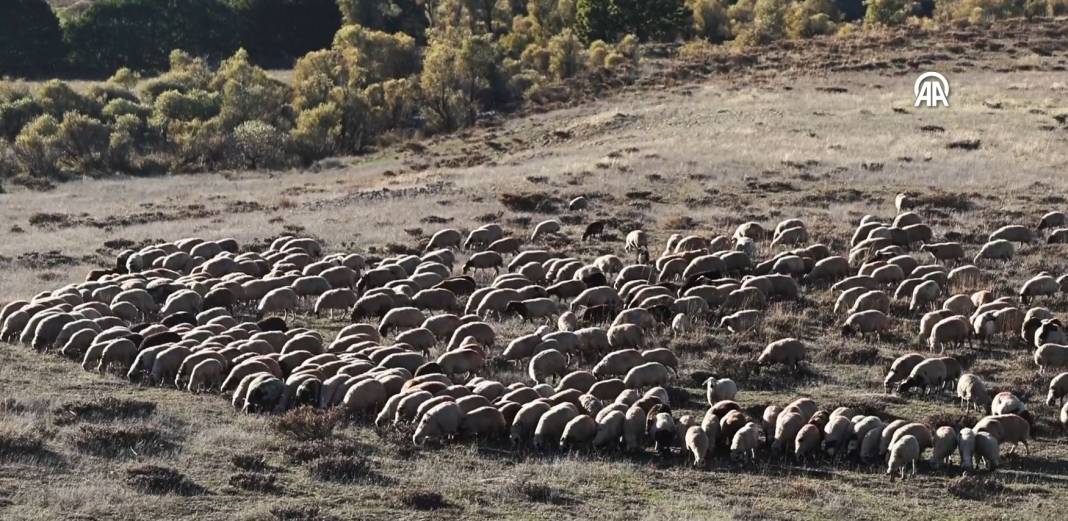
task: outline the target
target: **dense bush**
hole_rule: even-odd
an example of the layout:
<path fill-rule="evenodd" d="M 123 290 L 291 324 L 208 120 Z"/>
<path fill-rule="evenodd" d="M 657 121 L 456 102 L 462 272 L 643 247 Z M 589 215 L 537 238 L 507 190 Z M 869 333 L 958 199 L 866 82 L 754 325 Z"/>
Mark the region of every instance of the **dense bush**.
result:
<path fill-rule="evenodd" d="M 167 65 L 169 52 L 177 48 L 194 54 L 221 58 L 231 53 L 238 47 L 239 27 L 237 15 L 229 6 L 220 0 L 99 0 L 83 13 L 65 22 L 64 30 L 72 67 L 90 75 L 113 71 L 121 67 L 128 67 L 140 70 L 161 70 Z"/>
<path fill-rule="evenodd" d="M 640 40 L 671 40 L 688 30 L 690 14 L 681 0 L 577 0 L 575 25 L 578 35 L 588 41 L 597 40 L 616 41 L 625 34 L 635 34 Z"/>
<path fill-rule="evenodd" d="M 413 37 L 423 39 L 426 30 L 429 25 L 429 21 L 434 14 L 434 2 L 415 0 L 337 0 L 345 24 L 358 24 L 371 29 L 383 31 L 389 33 L 403 33 Z"/>
<path fill-rule="evenodd" d="M 54 75 L 62 63 L 65 54 L 59 22 L 46 0 L 2 0 L 0 4 L 0 75 L 6 74 L 25 77 L 50 74 Z"/>

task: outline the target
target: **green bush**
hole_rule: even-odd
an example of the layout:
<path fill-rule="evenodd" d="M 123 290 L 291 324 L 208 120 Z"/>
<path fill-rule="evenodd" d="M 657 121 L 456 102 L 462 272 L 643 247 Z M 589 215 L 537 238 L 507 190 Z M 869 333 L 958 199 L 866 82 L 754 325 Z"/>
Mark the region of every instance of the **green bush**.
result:
<path fill-rule="evenodd" d="M 239 33 L 235 28 L 239 26 L 236 12 L 222 0 L 97 0 L 83 13 L 65 22 L 64 32 L 72 66 L 86 74 L 107 74 L 123 66 L 141 70 L 161 70 L 166 66 L 169 53 L 175 49 L 182 49 L 193 54 L 218 58 L 229 55 L 238 47 Z"/>
<path fill-rule="evenodd" d="M 0 104 L 0 138 L 7 141 L 13 141 L 22 129 L 22 128 L 42 114 L 43 110 L 40 105 L 27 94 L 23 97 L 15 98 Z"/>
<path fill-rule="evenodd" d="M 721 42 L 731 38 L 730 23 L 726 8 L 720 0 L 690 0 L 689 7 L 692 13 L 694 34 L 698 37 L 714 42 Z"/>
<path fill-rule="evenodd" d="M 286 135 L 270 124 L 260 121 L 247 121 L 237 126 L 233 131 L 233 143 L 236 154 L 237 167 L 255 169 L 259 168 L 276 169 L 286 166 L 288 145 Z"/>
<path fill-rule="evenodd" d="M 165 123 L 171 121 L 185 122 L 210 120 L 220 113 L 221 107 L 221 102 L 218 94 L 202 90 L 194 90 L 187 93 L 183 93 L 176 91 L 167 91 L 156 98 L 153 111 L 153 118 Z"/>
<path fill-rule="evenodd" d="M 371 29 L 392 33 L 404 33 L 422 42 L 426 40 L 426 30 L 429 25 L 429 16 L 435 7 L 433 3 L 422 0 L 337 0 L 344 23 L 349 24 L 358 24 Z"/>
<path fill-rule="evenodd" d="M 48 75 L 53 76 L 61 71 L 65 52 L 59 22 L 46 0 L 3 0 L 0 4 L 0 76 L 18 76 L 23 77 Z"/>
<path fill-rule="evenodd" d="M 295 127 L 291 132 L 291 139 L 298 153 L 305 162 L 310 162 L 336 153 L 343 133 L 342 124 L 343 115 L 341 109 L 336 104 L 328 102 L 305 110 L 299 113 Z"/>
<path fill-rule="evenodd" d="M 341 29 L 335 36 L 333 48 L 341 52 L 348 62 L 352 65 L 358 66 L 363 74 L 362 81 L 364 85 L 409 76 L 417 72 L 419 67 L 418 52 L 413 38 L 403 33 L 391 34 L 366 28 L 358 25 L 348 25 Z"/>
<path fill-rule="evenodd" d="M 222 63 L 209 85 L 210 90 L 220 94 L 220 115 L 222 127 L 226 129 L 232 129 L 244 122 L 258 120 L 274 126 L 289 128 L 288 105 L 290 94 L 289 88 L 284 84 L 268 77 L 263 70 L 249 63 L 247 52 L 242 49 Z"/>
<path fill-rule="evenodd" d="M 59 149 L 58 144 L 59 122 L 53 115 L 45 114 L 37 118 L 24 127 L 16 138 L 13 152 L 21 172 L 37 178 L 53 177 L 59 174 Z"/>
<path fill-rule="evenodd" d="M 549 60 L 549 72 L 558 80 L 567 79 L 579 73 L 583 69 L 584 49 L 581 43 L 570 30 L 565 30 L 551 39 L 548 44 Z"/>
<path fill-rule="evenodd" d="M 643 41 L 670 41 L 687 30 L 690 14 L 682 0 L 577 0 L 575 26 L 578 36 L 587 41 L 597 40 L 616 41 L 625 34 L 633 34 Z"/>
<path fill-rule="evenodd" d="M 433 128 L 449 130 L 472 123 L 485 102 L 494 98 L 493 86 L 500 81 L 498 55 L 496 49 L 487 38 L 461 34 L 453 34 L 432 41 L 426 52 L 420 77 L 420 89 L 423 95 L 423 112 Z"/>
<path fill-rule="evenodd" d="M 98 174 L 105 164 L 108 150 L 110 131 L 108 127 L 98 120 L 85 115 L 69 111 L 64 117 L 58 128 L 56 136 L 56 143 L 60 150 L 62 162 L 65 168 L 75 174 Z"/>
<path fill-rule="evenodd" d="M 912 0 L 865 0 L 866 12 L 864 20 L 866 25 L 885 25 L 889 26 L 902 24 L 911 13 L 913 5 Z M 966 0 L 960 4 L 967 4 L 971 0 Z M 971 11 L 966 8 L 965 12 Z"/>
<path fill-rule="evenodd" d="M 752 23 L 740 32 L 736 40 L 740 45 L 760 45 L 784 38 L 786 34 L 786 13 L 787 7 L 784 0 L 757 0 L 753 8 Z"/>
<path fill-rule="evenodd" d="M 34 94 L 34 98 L 40 106 L 43 112 L 60 119 L 68 112 L 78 112 L 93 116 L 99 115 L 101 107 L 97 101 L 87 96 L 80 94 L 71 88 L 69 84 L 58 80 L 51 80 L 40 86 Z"/>

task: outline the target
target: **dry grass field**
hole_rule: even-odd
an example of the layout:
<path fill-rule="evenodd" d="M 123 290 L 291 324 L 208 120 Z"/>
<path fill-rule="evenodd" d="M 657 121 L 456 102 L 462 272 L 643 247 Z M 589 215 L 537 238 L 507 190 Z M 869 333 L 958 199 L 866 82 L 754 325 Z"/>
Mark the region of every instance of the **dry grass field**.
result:
<path fill-rule="evenodd" d="M 387 149 L 367 157 L 329 159 L 308 170 L 277 173 L 242 172 L 70 182 L 44 193 L 13 191 L 0 196 L 0 304 L 83 279 L 88 269 L 108 265 L 120 249 L 188 236 L 233 237 L 253 249 L 286 232 L 318 237 L 329 251 L 398 252 L 421 247 L 431 232 L 446 226 L 468 230 L 491 220 L 524 237 L 539 220 L 558 216 L 567 226 L 549 246 L 585 258 L 622 250 L 625 231 L 639 227 L 651 232 L 656 253 L 671 233 L 730 234 L 740 222 L 803 218 L 816 241 L 844 254 L 855 226 L 866 213 L 892 219 L 894 194 L 909 189 L 925 196 L 919 212 L 939 236 L 962 241 L 970 256 L 996 227 L 1015 222 L 1034 227 L 1045 211 L 1068 209 L 1068 38 L 1056 24 L 1020 32 L 1008 25 L 1001 34 L 945 36 L 890 34 L 871 44 L 861 40 L 710 55 L 694 61 L 650 60 L 644 81 L 610 97 L 496 121 L 465 132 Z M 226 397 L 131 385 L 119 376 L 84 372 L 74 362 L 0 343 L 0 519 L 50 519 L 547 519 L 1058 519 L 1068 515 L 1068 447 L 1052 409 L 1043 403 L 1050 375 L 1039 375 L 1023 342 L 1008 340 L 951 353 L 995 387 L 1025 396 L 1039 421 L 1029 455 L 1008 455 L 990 481 L 960 481 L 960 468 L 934 469 L 922 463 L 916 479 L 888 483 L 883 468 L 821 459 L 803 464 L 762 455 L 757 466 L 740 466 L 718 455 L 705 470 L 691 469 L 684 455 L 527 454 L 503 445 L 452 444 L 442 448 L 413 448 L 408 437 L 344 420 L 325 432 L 287 431 L 276 418 L 235 414 Z M 717 329 L 679 338 L 664 334 L 654 343 L 675 349 L 684 363 L 671 398 L 679 414 L 702 414 L 706 407 L 700 383 L 709 372 L 736 379 L 742 405 L 755 409 L 806 394 L 828 408 L 846 404 L 879 416 L 957 425 L 971 424 L 979 416 L 961 411 L 950 394 L 928 398 L 882 394 L 882 376 L 893 357 L 919 348 L 917 318 L 896 302 L 897 325 L 887 339 L 868 343 L 841 338 L 831 290 L 808 287 L 799 303 L 774 304 L 758 330 L 736 336 Z M 986 265 L 980 287 L 1008 295 L 1037 272 L 1068 273 L 1067 247 L 1035 242 L 1005 266 Z M 775 369 L 752 374 L 745 365 L 768 341 L 789 335 L 812 345 L 812 359 L 798 375 Z M 912 80 L 923 70 L 942 70 L 952 83 L 951 109 L 913 109 Z M 600 218 L 611 223 L 604 241 L 578 242 L 585 223 Z M 332 334 L 346 323 L 302 316 L 298 321 Z M 592 200 L 585 213 L 567 212 L 566 200 L 581 194 Z M 531 326 L 510 320 L 500 327 L 505 339 L 528 332 Z M 523 377 L 514 371 L 494 369 L 487 375 L 510 381 Z M 1060 297 L 1046 304 L 1063 318 L 1068 302 Z M 775 253 L 764 243 L 761 257 Z"/>

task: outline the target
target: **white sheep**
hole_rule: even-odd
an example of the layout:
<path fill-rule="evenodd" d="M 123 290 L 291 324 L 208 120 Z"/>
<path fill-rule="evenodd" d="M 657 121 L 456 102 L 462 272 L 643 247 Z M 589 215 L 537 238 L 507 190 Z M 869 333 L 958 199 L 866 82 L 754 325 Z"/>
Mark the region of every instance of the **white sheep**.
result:
<path fill-rule="evenodd" d="M 892 482 L 899 473 L 901 479 L 905 479 L 908 467 L 911 465 L 911 475 L 915 476 L 916 470 L 916 462 L 919 458 L 921 449 L 916 437 L 909 435 L 905 435 L 898 439 L 890 448 L 890 456 L 886 474 L 890 476 Z"/>

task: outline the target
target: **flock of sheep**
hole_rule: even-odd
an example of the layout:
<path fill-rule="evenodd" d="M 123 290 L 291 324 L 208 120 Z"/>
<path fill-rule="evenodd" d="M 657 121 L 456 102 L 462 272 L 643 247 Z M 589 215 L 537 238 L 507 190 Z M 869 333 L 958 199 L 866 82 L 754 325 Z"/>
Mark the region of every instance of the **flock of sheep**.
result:
<path fill-rule="evenodd" d="M 338 408 L 383 428 L 410 426 L 415 445 L 454 439 L 505 440 L 524 450 L 594 449 L 688 454 L 699 468 L 719 452 L 746 462 L 764 450 L 805 460 L 823 452 L 833 458 L 885 461 L 891 479 L 910 470 L 929 448 L 931 466 L 944 465 L 955 452 L 965 470 L 982 460 L 990 471 L 997 467 L 1001 446 L 1028 443 L 1034 419 L 1025 402 L 1007 391 L 993 396 L 982 379 L 966 372 L 944 349 L 1018 336 L 1033 348 L 1037 370 L 1068 368 L 1068 333 L 1048 308 L 1024 306 L 1066 290 L 1068 278 L 1038 273 L 1014 295 L 999 296 L 979 287 L 981 267 L 1011 260 L 1017 244 L 1033 244 L 1035 231 L 1025 226 L 1007 226 L 994 231 L 969 264 L 961 243 L 939 242 L 902 194 L 892 222 L 866 215 L 855 230 L 848 253 L 836 255 L 824 244 L 811 244 L 804 221 L 788 218 L 769 231 L 755 221 L 740 225 L 732 236 L 672 235 L 654 260 L 649 232 L 629 231 L 622 254 L 583 260 L 536 246 L 545 235 L 564 233 L 558 220 L 538 223 L 528 241 L 509 235 L 495 223 L 465 233 L 449 228 L 432 235 L 423 254 L 375 258 L 356 253 L 325 254 L 317 240 L 282 236 L 263 252 L 241 252 L 236 240 L 185 239 L 121 253 L 114 268 L 92 271 L 85 281 L 6 304 L 0 312 L 0 338 L 81 361 L 85 371 L 118 371 L 134 382 L 230 394 L 234 408 L 249 413 L 281 412 L 295 407 Z M 931 353 L 908 353 L 894 361 L 884 381 L 887 392 L 956 393 L 962 403 L 989 413 L 973 427 L 960 429 L 861 414 L 848 408 L 823 409 L 809 397 L 766 407 L 760 416 L 736 402 L 737 384 L 715 376 L 705 381 L 709 409 L 703 416 L 675 414 L 668 390 L 678 376 L 679 360 L 671 349 L 656 346 L 667 335 L 699 335 L 714 324 L 733 335 L 759 328 L 770 303 L 798 301 L 807 290 L 829 286 L 836 295 L 842 334 L 883 337 L 902 319 L 919 319 L 919 335 Z M 810 346 L 801 339 L 784 338 L 770 342 L 753 363 L 795 369 L 809 358 Z M 331 340 L 312 329 L 290 326 L 291 318 L 311 313 L 352 319 Z M 1068 241 L 1068 216 L 1055 211 L 1042 218 L 1037 230 L 1050 229 L 1049 242 Z M 507 366 L 525 367 L 529 381 L 504 382 L 487 377 Z M 1068 395 L 1068 372 L 1051 382 L 1047 402 L 1053 407 Z M 500 322 L 515 318 L 530 332 L 513 338 L 500 338 Z M 590 222 L 581 240 L 597 240 L 607 223 Z M 891 315 L 894 302 L 907 302 L 907 310 Z M 581 211 L 589 202 L 579 197 L 570 207 Z M 1067 403 L 1058 418 L 1068 426 Z"/>

